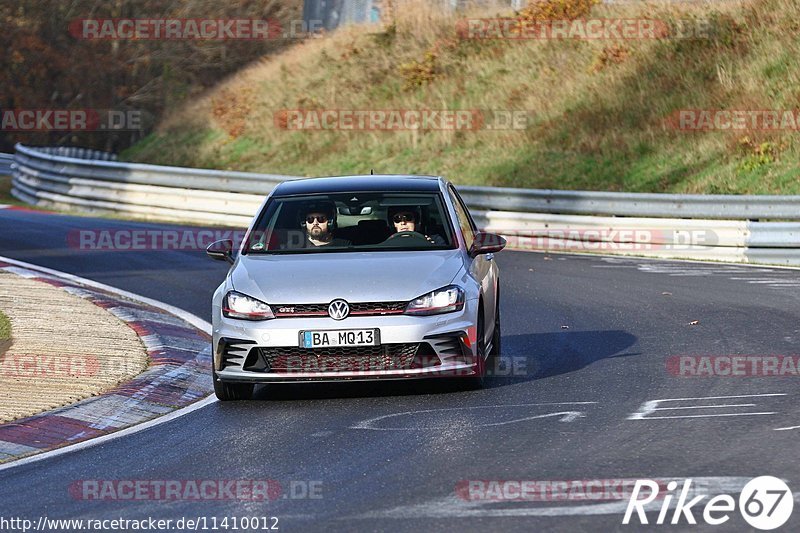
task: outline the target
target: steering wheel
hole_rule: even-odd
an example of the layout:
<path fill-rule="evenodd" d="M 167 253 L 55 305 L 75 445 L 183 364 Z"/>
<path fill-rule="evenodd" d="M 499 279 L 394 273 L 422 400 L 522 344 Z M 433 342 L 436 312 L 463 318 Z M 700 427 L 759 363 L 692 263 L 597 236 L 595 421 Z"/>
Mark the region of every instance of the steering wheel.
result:
<path fill-rule="evenodd" d="M 388 242 L 393 240 L 397 241 L 401 239 L 407 239 L 415 242 L 419 241 L 423 241 L 429 244 L 432 243 L 431 239 L 423 234 L 415 231 L 405 231 L 401 232 L 395 233 L 388 238 L 383 242 Z"/>

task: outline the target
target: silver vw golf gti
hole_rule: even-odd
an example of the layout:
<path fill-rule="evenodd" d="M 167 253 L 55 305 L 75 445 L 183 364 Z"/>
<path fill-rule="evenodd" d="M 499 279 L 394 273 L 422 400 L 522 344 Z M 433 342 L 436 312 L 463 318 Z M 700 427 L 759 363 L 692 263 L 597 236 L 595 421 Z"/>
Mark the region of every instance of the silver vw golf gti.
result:
<path fill-rule="evenodd" d="M 298 179 L 279 184 L 266 198 L 235 255 L 232 240 L 214 242 L 207 250 L 208 256 L 233 263 L 228 274 L 213 296 L 213 376 L 216 395 L 221 401 L 251 398 L 255 384 L 320 380 L 406 379 L 439 376 L 463 378 L 471 386 L 482 386 L 489 359 L 500 351 L 499 272 L 492 255 L 506 246 L 502 237 L 478 231 L 468 210 L 453 185 L 439 176 L 368 176 Z"/>

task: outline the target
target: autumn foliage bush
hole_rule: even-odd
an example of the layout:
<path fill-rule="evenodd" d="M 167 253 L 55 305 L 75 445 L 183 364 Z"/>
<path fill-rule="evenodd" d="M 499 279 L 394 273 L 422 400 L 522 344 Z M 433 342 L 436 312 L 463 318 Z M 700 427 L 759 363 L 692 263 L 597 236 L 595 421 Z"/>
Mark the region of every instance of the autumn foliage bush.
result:
<path fill-rule="evenodd" d="M 78 0 L 67 2 L 44 0 L 16 0 L 12 2 L 0 2 L 0 51 L 0 109 L 109 109 L 138 111 L 148 125 L 156 123 L 163 115 L 252 61 L 293 44 L 293 40 L 268 39 L 264 40 L 81 40 L 70 34 L 70 25 L 81 19 L 142 18 L 158 19 L 229 18 L 276 20 L 287 26 L 293 20 L 301 18 L 303 0 L 280 0 L 271 2 L 194 0 Z M 119 150 L 137 141 L 143 132 L 96 133 L 61 132 L 0 133 L 0 151 L 9 152 L 15 142 L 34 144 L 74 144 L 103 149 Z"/>
<path fill-rule="evenodd" d="M 550 20 L 573 20 L 586 17 L 589 15 L 593 6 L 599 3 L 599 0 L 534 0 L 521 10 L 519 14 L 520 19 L 527 22 L 536 22 Z"/>

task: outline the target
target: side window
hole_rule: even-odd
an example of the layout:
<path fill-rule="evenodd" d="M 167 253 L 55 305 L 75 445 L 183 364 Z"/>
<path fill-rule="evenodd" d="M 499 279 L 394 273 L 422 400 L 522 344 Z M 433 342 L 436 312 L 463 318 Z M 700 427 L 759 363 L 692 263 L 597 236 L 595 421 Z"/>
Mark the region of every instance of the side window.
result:
<path fill-rule="evenodd" d="M 471 221 L 467 211 L 457 194 L 452 187 L 448 187 L 448 191 L 451 200 L 455 207 L 457 217 L 461 231 L 464 237 L 467 249 L 470 249 L 474 241 L 475 236 Z"/>

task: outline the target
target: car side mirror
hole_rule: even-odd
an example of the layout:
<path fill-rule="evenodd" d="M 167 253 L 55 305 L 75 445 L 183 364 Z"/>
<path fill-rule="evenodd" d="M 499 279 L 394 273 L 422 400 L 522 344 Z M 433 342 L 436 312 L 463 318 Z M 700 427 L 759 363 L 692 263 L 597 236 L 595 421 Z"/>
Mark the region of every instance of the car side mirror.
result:
<path fill-rule="evenodd" d="M 234 263 L 232 255 L 233 249 L 233 240 L 220 240 L 212 243 L 206 248 L 207 255 L 213 259 L 218 260 L 226 261 L 231 264 Z"/>
<path fill-rule="evenodd" d="M 502 237 L 496 234 L 484 232 L 477 232 L 469 252 L 470 257 L 475 257 L 479 255 L 498 252 L 502 250 L 506 245 L 507 241 Z"/>

